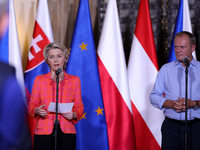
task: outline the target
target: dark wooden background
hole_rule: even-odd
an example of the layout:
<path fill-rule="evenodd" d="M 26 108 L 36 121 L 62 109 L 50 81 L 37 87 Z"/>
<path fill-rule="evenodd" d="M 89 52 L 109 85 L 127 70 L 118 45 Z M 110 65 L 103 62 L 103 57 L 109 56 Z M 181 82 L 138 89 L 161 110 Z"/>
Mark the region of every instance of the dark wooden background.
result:
<path fill-rule="evenodd" d="M 154 38 L 155 42 L 159 65 L 160 67 L 167 62 L 168 55 L 172 37 L 180 0 L 149 0 L 151 20 L 154 34 Z M 79 0 L 48 0 L 49 9 L 54 37 L 54 41 L 62 43 L 68 48 L 70 47 L 71 39 L 72 37 L 77 10 L 78 10 Z M 136 22 L 138 9 L 140 0 L 116 0 L 118 8 L 119 16 L 124 48 L 126 60 L 128 62 L 129 55 L 135 26 Z M 104 17 L 106 10 L 108 0 L 89 0 L 90 6 L 91 17 L 96 48 L 98 47 L 98 43 Z M 199 46 L 200 38 L 199 34 L 200 32 L 200 15 L 199 17 L 200 0 L 188 0 L 193 31 L 194 34 L 197 38 L 197 45 L 196 52 L 198 61 L 200 58 L 200 44 Z"/>

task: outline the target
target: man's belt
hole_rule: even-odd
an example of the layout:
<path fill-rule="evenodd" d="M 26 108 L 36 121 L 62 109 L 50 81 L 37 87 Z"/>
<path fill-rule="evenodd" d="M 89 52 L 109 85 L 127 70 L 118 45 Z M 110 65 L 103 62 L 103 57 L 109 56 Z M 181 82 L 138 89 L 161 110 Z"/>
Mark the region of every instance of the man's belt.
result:
<path fill-rule="evenodd" d="M 185 120 L 177 120 L 166 117 L 164 118 L 167 120 L 178 124 L 185 125 Z M 200 122 L 200 119 L 196 118 L 192 120 L 188 120 L 187 123 L 189 125 L 194 124 Z"/>

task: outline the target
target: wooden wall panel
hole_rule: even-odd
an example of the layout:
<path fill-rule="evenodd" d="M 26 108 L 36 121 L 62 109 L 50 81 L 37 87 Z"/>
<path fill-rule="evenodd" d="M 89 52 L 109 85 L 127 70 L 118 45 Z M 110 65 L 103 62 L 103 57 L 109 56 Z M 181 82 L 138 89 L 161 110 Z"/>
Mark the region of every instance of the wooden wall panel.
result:
<path fill-rule="evenodd" d="M 48 0 L 48 3 L 51 21 L 54 38 L 54 41 L 57 42 L 64 44 L 68 49 L 70 46 L 72 36 L 76 18 L 78 8 L 79 4 L 79 0 Z M 97 35 L 97 27 L 94 26 L 97 25 L 97 0 L 89 0 L 90 6 L 91 17 L 94 34 Z M 95 40 L 96 39 L 99 37 L 95 36 Z"/>

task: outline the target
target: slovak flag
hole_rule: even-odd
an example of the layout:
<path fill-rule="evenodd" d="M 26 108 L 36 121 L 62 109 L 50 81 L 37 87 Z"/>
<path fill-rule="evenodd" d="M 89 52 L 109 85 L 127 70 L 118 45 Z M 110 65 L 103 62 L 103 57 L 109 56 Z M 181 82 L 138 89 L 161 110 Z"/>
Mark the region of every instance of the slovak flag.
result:
<path fill-rule="evenodd" d="M 192 33 L 191 21 L 190 16 L 189 8 L 188 4 L 188 0 L 180 0 L 179 8 L 176 21 L 175 27 L 172 40 L 171 45 L 170 51 L 169 53 L 168 62 L 170 62 L 176 60 L 175 53 L 174 42 L 174 38 L 175 34 L 181 31 L 187 31 L 191 33 Z M 192 54 L 194 58 L 195 60 L 196 58 L 196 54 L 195 50 Z"/>
<path fill-rule="evenodd" d="M 43 50 L 45 46 L 49 43 L 54 41 L 53 38 L 52 30 L 49 13 L 47 0 L 39 0 L 38 8 L 37 13 L 34 30 L 31 44 L 26 67 L 25 72 L 25 82 L 27 98 L 27 104 L 29 101 L 30 96 L 35 77 L 39 75 L 48 73 L 50 70 L 47 64 L 45 63 L 43 54 Z M 33 138 L 35 126 L 35 119 L 29 116 L 29 122 L 32 138 Z"/>

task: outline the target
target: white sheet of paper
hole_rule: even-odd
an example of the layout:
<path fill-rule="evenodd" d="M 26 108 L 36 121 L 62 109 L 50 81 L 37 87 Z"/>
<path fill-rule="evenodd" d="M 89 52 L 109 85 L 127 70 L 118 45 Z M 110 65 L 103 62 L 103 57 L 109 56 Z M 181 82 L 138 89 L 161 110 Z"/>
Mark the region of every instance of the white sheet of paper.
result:
<path fill-rule="evenodd" d="M 58 113 L 69 112 L 71 111 L 74 103 L 58 103 Z M 50 102 L 49 106 L 47 110 L 48 111 L 52 112 L 56 112 L 56 103 L 54 102 Z"/>

